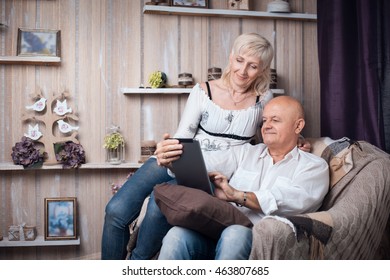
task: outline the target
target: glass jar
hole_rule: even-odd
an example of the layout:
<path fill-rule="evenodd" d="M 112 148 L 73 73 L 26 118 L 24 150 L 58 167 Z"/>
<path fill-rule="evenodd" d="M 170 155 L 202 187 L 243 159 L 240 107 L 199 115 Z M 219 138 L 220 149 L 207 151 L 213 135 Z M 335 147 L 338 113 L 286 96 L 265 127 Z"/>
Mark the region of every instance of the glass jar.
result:
<path fill-rule="evenodd" d="M 123 137 L 119 132 L 119 127 L 114 125 L 109 128 L 109 133 L 105 136 L 104 143 L 104 147 L 106 150 L 106 162 L 110 163 L 111 164 L 120 164 L 124 162 L 125 154 L 125 142 Z"/>
<path fill-rule="evenodd" d="M 116 149 L 106 149 L 106 161 L 111 164 L 121 164 L 124 160 L 124 147 L 123 145 L 119 145 Z"/>

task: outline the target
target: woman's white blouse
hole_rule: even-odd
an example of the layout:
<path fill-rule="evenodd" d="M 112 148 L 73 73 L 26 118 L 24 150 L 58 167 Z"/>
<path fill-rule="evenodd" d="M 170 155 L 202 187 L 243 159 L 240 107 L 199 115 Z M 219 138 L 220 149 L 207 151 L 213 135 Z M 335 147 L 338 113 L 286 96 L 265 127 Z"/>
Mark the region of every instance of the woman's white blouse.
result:
<path fill-rule="evenodd" d="M 177 131 L 174 136 L 176 138 L 196 138 L 200 143 L 203 153 L 212 153 L 213 155 L 210 159 L 206 161 L 206 165 L 209 171 L 219 171 L 223 173 L 227 164 L 226 159 L 232 147 L 244 144 L 248 142 L 257 134 L 262 122 L 262 115 L 265 104 L 273 97 L 272 92 L 268 91 L 265 95 L 261 97 L 258 103 L 246 109 L 238 110 L 225 110 L 213 102 L 199 84 L 196 84 L 190 93 L 181 118 Z"/>

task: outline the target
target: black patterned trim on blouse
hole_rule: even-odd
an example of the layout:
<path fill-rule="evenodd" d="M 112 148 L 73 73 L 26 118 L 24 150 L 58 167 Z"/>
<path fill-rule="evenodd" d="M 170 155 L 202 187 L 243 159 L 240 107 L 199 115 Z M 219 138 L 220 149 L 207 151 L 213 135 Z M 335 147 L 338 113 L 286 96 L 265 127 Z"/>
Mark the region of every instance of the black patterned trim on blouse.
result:
<path fill-rule="evenodd" d="M 249 140 L 256 136 L 255 135 L 248 137 L 240 136 L 232 134 L 214 133 L 210 132 L 206 130 L 199 124 L 199 129 L 203 130 L 203 131 L 212 136 L 222 137 L 224 138 L 228 138 L 236 140 Z"/>

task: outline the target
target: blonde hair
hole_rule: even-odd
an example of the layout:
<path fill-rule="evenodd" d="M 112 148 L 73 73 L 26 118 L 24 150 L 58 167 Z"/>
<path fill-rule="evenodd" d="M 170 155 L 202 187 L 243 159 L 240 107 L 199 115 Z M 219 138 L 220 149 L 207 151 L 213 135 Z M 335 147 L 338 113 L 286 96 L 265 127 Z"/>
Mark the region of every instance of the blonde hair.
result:
<path fill-rule="evenodd" d="M 256 33 L 245 33 L 237 37 L 233 44 L 231 55 L 245 54 L 259 58 L 261 65 L 261 69 L 260 74 L 248 90 L 254 90 L 257 96 L 261 95 L 268 91 L 271 80 L 271 63 L 273 58 L 274 52 L 273 48 L 269 41 L 262 36 Z M 230 65 L 228 65 L 224 70 L 221 77 L 222 81 L 226 84 L 229 84 L 231 72 Z"/>

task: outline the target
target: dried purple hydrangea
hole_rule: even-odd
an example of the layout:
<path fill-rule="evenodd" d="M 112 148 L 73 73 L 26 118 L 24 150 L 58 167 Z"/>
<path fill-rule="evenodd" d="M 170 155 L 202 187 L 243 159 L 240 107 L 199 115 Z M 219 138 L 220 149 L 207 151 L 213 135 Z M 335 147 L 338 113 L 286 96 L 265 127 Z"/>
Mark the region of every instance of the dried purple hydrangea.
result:
<path fill-rule="evenodd" d="M 69 141 L 64 143 L 60 143 L 60 148 L 59 146 L 58 151 L 56 154 L 56 159 L 63 164 L 63 169 L 78 168 L 82 164 L 86 162 L 85 153 L 83 147 L 79 144 Z"/>
<path fill-rule="evenodd" d="M 30 167 L 36 164 L 41 163 L 43 162 L 44 158 L 44 153 L 41 153 L 39 148 L 36 147 L 35 142 L 31 139 L 27 137 L 23 136 L 25 137 L 22 137 L 21 142 L 17 142 L 13 148 L 12 146 L 12 152 L 11 154 L 13 162 L 18 165 L 23 165 L 24 168 Z"/>

